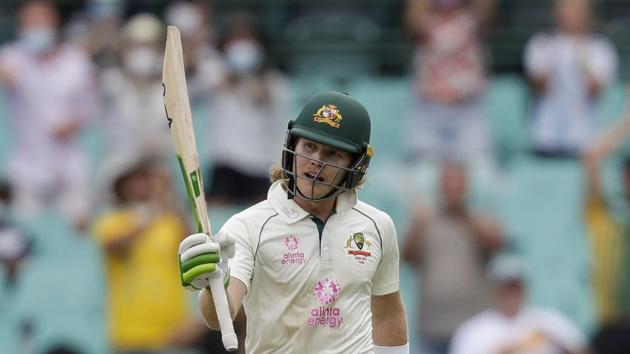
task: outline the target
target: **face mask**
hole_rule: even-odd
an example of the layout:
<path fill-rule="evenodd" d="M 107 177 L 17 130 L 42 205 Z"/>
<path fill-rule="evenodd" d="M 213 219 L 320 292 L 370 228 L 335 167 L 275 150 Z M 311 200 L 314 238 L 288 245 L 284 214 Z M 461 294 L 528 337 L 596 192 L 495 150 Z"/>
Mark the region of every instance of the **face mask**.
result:
<path fill-rule="evenodd" d="M 195 35 L 202 29 L 203 23 L 203 19 L 201 15 L 195 7 L 191 5 L 178 5 L 169 11 L 166 16 L 167 18 L 167 23 L 171 24 L 179 28 L 179 29 L 183 37 L 188 37 Z"/>
<path fill-rule="evenodd" d="M 156 52 L 149 48 L 134 48 L 126 52 L 123 57 L 125 69 L 130 73 L 141 77 L 145 77 L 157 74 L 160 69 L 160 59 Z"/>
<path fill-rule="evenodd" d="M 225 58 L 229 67 L 231 68 L 233 72 L 240 76 L 250 74 L 259 68 L 263 58 L 263 54 L 259 45 L 252 41 L 248 40 L 239 40 L 229 45 L 225 51 Z"/>
<path fill-rule="evenodd" d="M 23 30 L 20 34 L 20 40 L 23 45 L 31 51 L 36 54 L 40 54 L 50 49 L 55 45 L 56 39 L 56 33 L 54 29 L 47 27 L 36 27 Z"/>

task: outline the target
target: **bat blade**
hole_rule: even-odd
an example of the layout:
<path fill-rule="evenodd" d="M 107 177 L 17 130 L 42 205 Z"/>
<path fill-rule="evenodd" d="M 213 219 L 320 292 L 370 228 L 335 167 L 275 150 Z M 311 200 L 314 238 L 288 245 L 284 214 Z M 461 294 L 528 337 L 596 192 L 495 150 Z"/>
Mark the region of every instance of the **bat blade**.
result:
<path fill-rule="evenodd" d="M 193 212 L 193 216 L 197 232 L 203 232 L 211 235 L 211 227 L 207 213 L 207 209 L 203 193 L 203 184 L 199 168 L 199 157 L 193 127 L 191 110 L 188 98 L 180 35 L 176 27 L 169 26 L 167 32 L 167 39 L 164 59 L 163 74 L 163 85 L 166 116 L 174 146 Z"/>
<path fill-rule="evenodd" d="M 179 30 L 173 26 L 168 26 L 162 78 L 166 118 L 175 150 L 190 202 L 197 232 L 203 232 L 212 237 L 210 223 L 207 213 L 207 209 L 203 193 L 203 185 L 199 167 L 199 157 L 196 144 L 183 62 L 183 54 Z M 223 282 L 223 273 L 219 267 L 210 278 L 210 287 L 214 302 L 217 316 L 220 325 L 224 347 L 229 351 L 238 350 L 238 341 L 234 332 L 232 320 Z"/>

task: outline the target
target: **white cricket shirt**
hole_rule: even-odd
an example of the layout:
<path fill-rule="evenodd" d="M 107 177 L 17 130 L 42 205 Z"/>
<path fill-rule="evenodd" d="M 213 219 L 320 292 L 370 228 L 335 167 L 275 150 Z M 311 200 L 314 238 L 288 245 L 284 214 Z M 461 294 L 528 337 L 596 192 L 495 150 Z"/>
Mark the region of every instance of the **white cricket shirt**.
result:
<path fill-rule="evenodd" d="M 320 238 L 317 224 L 309 214 L 288 198 L 279 181 L 271 186 L 266 200 L 232 217 L 221 230 L 232 234 L 236 240 L 236 253 L 230 264 L 232 276 L 242 281 L 248 288 L 243 304 L 247 319 L 247 337 L 245 343 L 246 353 L 369 353 L 373 352 L 371 313 L 371 295 L 385 295 L 399 290 L 399 255 L 396 232 L 391 218 L 385 213 L 358 200 L 355 192 L 346 192 L 338 197 L 335 212 L 325 224 Z"/>

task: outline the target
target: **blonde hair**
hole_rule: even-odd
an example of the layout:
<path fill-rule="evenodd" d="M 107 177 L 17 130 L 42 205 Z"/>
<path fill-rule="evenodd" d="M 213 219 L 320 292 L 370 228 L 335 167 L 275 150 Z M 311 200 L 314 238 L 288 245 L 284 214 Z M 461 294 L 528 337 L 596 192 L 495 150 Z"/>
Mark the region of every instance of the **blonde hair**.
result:
<path fill-rule="evenodd" d="M 271 183 L 273 183 L 279 180 L 283 179 L 288 180 L 288 179 L 284 172 L 282 168 L 279 164 L 275 164 L 270 167 L 269 172 L 269 176 Z"/>

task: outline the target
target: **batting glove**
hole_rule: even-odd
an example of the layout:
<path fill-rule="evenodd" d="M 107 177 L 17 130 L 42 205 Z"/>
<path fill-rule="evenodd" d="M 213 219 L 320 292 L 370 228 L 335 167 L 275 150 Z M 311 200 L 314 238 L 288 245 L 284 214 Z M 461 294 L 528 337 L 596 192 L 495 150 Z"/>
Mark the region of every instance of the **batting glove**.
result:
<path fill-rule="evenodd" d="M 233 238 L 226 234 L 219 233 L 213 237 L 212 241 L 208 235 L 201 233 L 187 236 L 179 245 L 179 262 L 180 278 L 183 286 L 190 290 L 200 290 L 209 286 L 211 277 L 218 267 L 222 270 L 224 278 L 224 285 L 227 287 L 229 280 L 229 273 L 228 260 L 234 256 L 235 248 Z"/>

